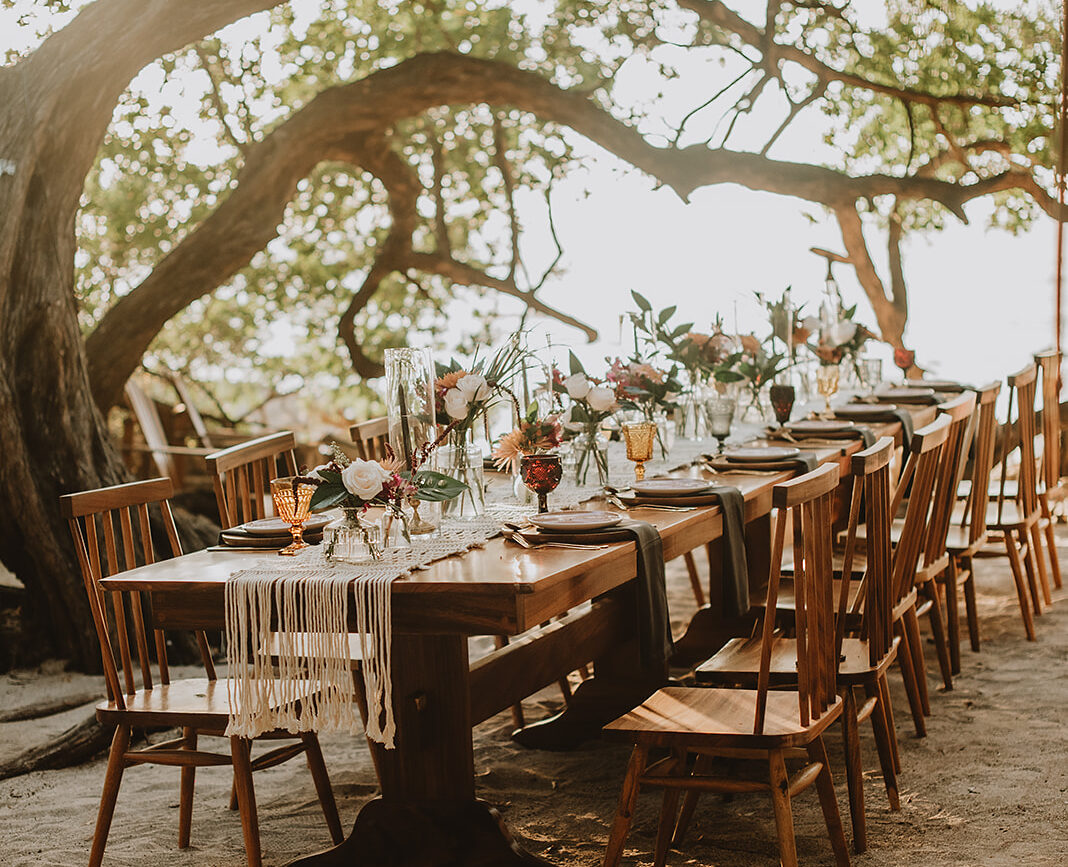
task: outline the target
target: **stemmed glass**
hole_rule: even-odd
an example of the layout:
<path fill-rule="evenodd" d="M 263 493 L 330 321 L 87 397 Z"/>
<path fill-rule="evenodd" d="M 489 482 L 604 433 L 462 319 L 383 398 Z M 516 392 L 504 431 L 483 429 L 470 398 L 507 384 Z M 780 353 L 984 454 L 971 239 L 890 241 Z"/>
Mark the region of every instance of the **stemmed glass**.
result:
<path fill-rule="evenodd" d="M 716 438 L 718 445 L 718 455 L 723 452 L 725 441 L 729 434 L 736 406 L 735 399 L 718 396 L 707 400 L 704 405 L 706 418 L 710 434 Z"/>
<path fill-rule="evenodd" d="M 277 516 L 290 524 L 292 543 L 277 553 L 284 556 L 296 554 L 308 545 L 302 538 L 304 522 L 309 515 L 311 499 L 317 486 L 314 481 L 297 476 L 292 476 L 271 480 L 271 492 Z"/>
<path fill-rule="evenodd" d="M 623 423 L 621 430 L 626 447 L 626 455 L 628 459 L 635 462 L 635 480 L 640 481 L 644 479 L 645 475 L 644 463 L 652 458 L 657 431 L 655 422 L 645 421 Z"/>
<path fill-rule="evenodd" d="M 903 372 L 904 381 L 907 385 L 908 379 L 908 373 L 915 361 L 915 351 L 901 348 L 895 348 L 893 355 L 894 364 Z"/>
<path fill-rule="evenodd" d="M 538 496 L 538 513 L 545 513 L 547 509 L 547 494 L 555 489 L 561 480 L 563 471 L 560 455 L 555 453 L 546 454 L 527 454 L 522 456 L 520 463 L 520 475 L 525 485 Z"/>
<path fill-rule="evenodd" d="M 834 418 L 830 403 L 831 397 L 837 393 L 839 385 L 840 369 L 837 364 L 820 365 L 817 371 L 817 392 L 824 398 L 825 408 L 820 418 L 829 419 Z"/>
<path fill-rule="evenodd" d="M 861 383 L 868 393 L 873 393 L 882 380 L 882 360 L 875 358 L 865 358 L 858 361 L 858 370 L 860 374 Z"/>

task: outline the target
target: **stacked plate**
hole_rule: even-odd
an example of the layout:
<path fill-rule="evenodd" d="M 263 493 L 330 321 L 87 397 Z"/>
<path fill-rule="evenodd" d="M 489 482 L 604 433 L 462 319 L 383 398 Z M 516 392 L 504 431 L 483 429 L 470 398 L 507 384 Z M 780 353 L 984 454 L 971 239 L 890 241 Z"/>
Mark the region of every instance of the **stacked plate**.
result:
<path fill-rule="evenodd" d="M 885 388 L 875 392 L 876 399 L 880 402 L 890 402 L 894 403 L 930 405 L 941 402 L 934 389 L 926 385 L 911 386 Z"/>
<path fill-rule="evenodd" d="M 860 421 L 888 420 L 898 408 L 895 404 L 881 403 L 850 403 L 834 408 L 834 414 L 838 419 Z"/>
<path fill-rule="evenodd" d="M 707 461 L 712 468 L 719 470 L 765 470 L 796 469 L 796 460 L 800 455 L 800 450 L 795 447 L 764 446 L 760 447 L 741 447 L 732 449 Z"/>
<path fill-rule="evenodd" d="M 859 433 L 853 422 L 846 420 L 832 420 L 814 419 L 812 420 L 801 420 L 790 423 L 785 426 L 790 435 L 799 440 L 811 438 L 842 438 L 847 439 L 859 437 Z"/>
<path fill-rule="evenodd" d="M 289 523 L 277 518 L 266 518 L 249 522 L 223 531 L 220 535 L 220 543 L 229 547 L 278 549 L 284 547 L 292 541 Z M 304 522 L 303 538 L 306 542 L 315 543 L 321 541 L 325 527 L 332 519 L 325 515 L 311 515 Z"/>
<path fill-rule="evenodd" d="M 687 506 L 710 505 L 718 502 L 718 498 L 715 494 L 716 483 L 701 479 L 687 478 L 663 478 L 635 481 L 632 485 L 634 496 L 632 501 L 637 505 L 644 503 L 651 505 L 680 505 Z"/>

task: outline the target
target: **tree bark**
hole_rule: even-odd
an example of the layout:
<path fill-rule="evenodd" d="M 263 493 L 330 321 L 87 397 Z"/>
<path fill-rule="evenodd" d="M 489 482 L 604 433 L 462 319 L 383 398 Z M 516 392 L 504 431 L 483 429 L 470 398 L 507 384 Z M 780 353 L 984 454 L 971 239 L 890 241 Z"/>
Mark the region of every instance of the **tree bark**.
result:
<path fill-rule="evenodd" d="M 0 559 L 26 584 L 25 616 L 40 653 L 62 655 L 82 667 L 99 666 L 99 652 L 69 532 L 60 516 L 56 500 L 61 493 L 124 481 L 125 472 L 92 396 L 73 292 L 75 243 L 74 221 L 83 187 L 119 98 L 133 76 L 147 63 L 254 11 L 275 5 L 252 0 L 171 2 L 132 0 L 97 0 L 22 62 L 0 71 L 0 155 L 15 168 L 0 177 L 0 449 Z"/>

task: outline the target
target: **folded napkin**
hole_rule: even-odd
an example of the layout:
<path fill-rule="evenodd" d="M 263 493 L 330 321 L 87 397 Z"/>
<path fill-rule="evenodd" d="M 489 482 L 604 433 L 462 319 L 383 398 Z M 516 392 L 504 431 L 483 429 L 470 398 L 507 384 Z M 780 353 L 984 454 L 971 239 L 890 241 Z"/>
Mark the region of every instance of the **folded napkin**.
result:
<path fill-rule="evenodd" d="M 674 652 L 668 608 L 663 550 L 660 534 L 654 526 L 646 522 L 626 519 L 611 529 L 626 531 L 633 539 L 637 547 L 638 631 L 641 661 L 643 666 L 662 665 Z"/>
<path fill-rule="evenodd" d="M 799 446 L 805 445 L 807 440 L 834 440 L 841 439 L 845 440 L 856 439 L 862 439 L 864 449 L 869 448 L 876 440 L 874 432 L 868 427 L 858 425 L 848 430 L 805 433 L 791 432 L 788 427 L 772 430 L 767 433 L 767 439 L 781 440 L 793 443 Z"/>
<path fill-rule="evenodd" d="M 731 486 L 719 486 L 713 492 L 718 498 L 722 513 L 724 549 L 722 567 L 723 579 L 723 610 L 729 616 L 741 617 L 749 611 L 748 572 L 744 528 L 744 498 L 739 489 Z"/>
<path fill-rule="evenodd" d="M 868 421 L 895 421 L 900 423 L 902 428 L 902 439 L 905 452 L 908 453 L 914 429 L 913 419 L 908 410 L 896 407 L 892 408 L 887 407 L 884 412 L 877 414 L 865 414 L 864 419 Z M 871 444 L 865 438 L 865 449 L 874 443 L 874 437 Z M 848 418 L 848 415 L 842 417 Z"/>

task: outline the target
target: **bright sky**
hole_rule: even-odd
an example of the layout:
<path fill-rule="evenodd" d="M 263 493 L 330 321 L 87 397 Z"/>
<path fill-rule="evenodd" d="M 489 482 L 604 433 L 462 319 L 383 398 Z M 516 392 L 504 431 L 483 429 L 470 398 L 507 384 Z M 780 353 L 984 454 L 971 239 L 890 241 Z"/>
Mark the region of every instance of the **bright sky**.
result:
<path fill-rule="evenodd" d="M 593 346 L 574 346 L 588 364 L 629 349 L 627 336 L 620 345 L 619 315 L 631 306 L 629 290 L 638 289 L 658 307 L 679 304 L 679 315 L 705 329 L 717 311 L 744 331 L 765 329 L 751 294 L 757 290 L 776 295 L 790 284 L 796 301 L 816 301 L 823 286 L 825 262 L 808 251 L 813 246 L 842 250 L 836 226 L 815 205 L 725 185 L 698 190 L 688 205 L 612 157 L 586 145 L 591 155 L 587 169 L 570 177 L 555 190 L 555 215 L 565 254 L 559 274 L 550 279 L 542 293 L 543 299 L 596 326 L 602 339 Z M 1020 238 L 988 229 L 985 203 L 969 205 L 970 226 L 953 223 L 943 232 L 910 239 L 903 249 L 911 302 L 907 342 L 917 350 L 919 361 L 938 375 L 983 382 L 1025 365 L 1031 352 L 1053 342 L 1054 224 L 1046 219 Z M 802 161 L 835 159 L 821 142 L 822 118 L 816 110 L 801 115 L 771 153 L 779 159 Z M 669 86 L 656 107 L 666 118 L 677 117 L 704 99 L 682 83 L 704 78 L 699 67 Z M 654 101 L 659 88 L 636 61 L 625 65 L 616 86 L 627 101 Z M 523 251 L 534 274 L 552 254 L 543 219 L 527 218 Z M 20 0 L 11 8 L 0 8 L 0 48 L 32 45 L 29 29 L 17 26 L 18 16 L 34 4 Z M 730 145 L 739 148 L 757 141 L 778 123 L 779 116 L 769 104 Z M 849 268 L 838 266 L 836 273 L 847 303 L 860 302 L 858 318 L 874 326 L 873 315 Z M 707 135 L 719 112 L 711 111 L 693 119 L 692 133 Z M 572 344 L 582 338 L 573 330 L 549 324 L 555 343 Z M 885 7 L 875 0 L 852 4 L 873 20 Z M 885 242 L 873 235 L 871 249 L 885 275 Z M 762 10 L 764 4 L 748 1 L 742 12 Z M 725 73 L 717 67 L 707 72 L 723 81 Z M 457 322 L 465 318 L 462 305 L 454 313 Z"/>

